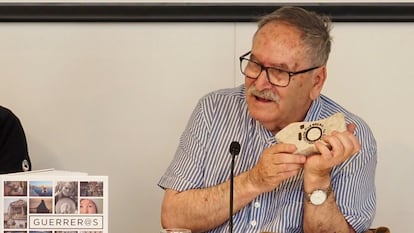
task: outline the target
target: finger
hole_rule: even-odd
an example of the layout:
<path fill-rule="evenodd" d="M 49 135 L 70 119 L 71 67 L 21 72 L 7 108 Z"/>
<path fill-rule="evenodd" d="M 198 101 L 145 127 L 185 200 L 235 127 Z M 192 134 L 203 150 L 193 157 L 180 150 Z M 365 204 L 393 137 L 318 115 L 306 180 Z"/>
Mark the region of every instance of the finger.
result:
<path fill-rule="evenodd" d="M 351 133 L 354 133 L 356 128 L 356 125 L 353 123 L 349 123 L 347 126 L 347 131 Z"/>
<path fill-rule="evenodd" d="M 359 151 L 361 146 L 359 141 L 355 135 L 351 132 L 347 131 L 346 132 L 340 133 L 335 134 L 341 141 L 344 146 L 347 150 L 347 154 L 350 155 L 354 154 L 358 151 Z"/>
<path fill-rule="evenodd" d="M 317 156 L 321 156 L 325 158 L 326 159 L 331 159 L 333 156 L 331 149 L 332 149 L 331 145 L 327 144 L 329 143 L 324 141 L 317 141 L 316 140 L 315 145 L 320 154 L 320 155 Z"/>
<path fill-rule="evenodd" d="M 349 148 L 349 154 L 352 155 L 359 151 L 361 149 L 361 145 L 358 139 L 354 134 L 350 132 L 346 132 L 343 136 L 344 137 L 343 141 L 344 145 L 346 143 L 347 148 Z"/>
<path fill-rule="evenodd" d="M 337 157 L 343 155 L 344 151 L 345 151 L 345 147 L 342 142 L 341 139 L 340 134 L 336 132 L 333 132 L 333 134 L 328 136 L 326 136 L 324 137 L 324 141 L 325 141 L 330 145 L 331 149 L 331 154 L 328 156 Z M 323 156 L 325 156 L 324 153 Z"/>
<path fill-rule="evenodd" d="M 278 174 L 278 178 L 281 180 L 285 180 L 289 178 L 298 174 L 301 170 L 301 168 L 297 168 L 297 169 L 288 170 L 280 173 Z"/>
<path fill-rule="evenodd" d="M 306 161 L 306 156 L 304 155 L 296 154 L 280 153 L 275 155 L 274 156 L 274 160 L 273 158 L 274 164 L 304 164 Z"/>
<path fill-rule="evenodd" d="M 355 153 L 360 150 L 361 146 L 360 142 L 359 141 L 356 137 L 357 136 L 352 137 L 351 139 L 355 149 L 354 153 Z M 353 123 L 351 123 L 347 125 L 347 132 L 352 133 L 350 134 L 355 135 L 356 125 Z"/>
<path fill-rule="evenodd" d="M 293 163 L 282 163 L 284 164 L 279 164 L 276 166 L 275 167 L 274 171 L 276 171 L 276 173 L 280 173 L 292 171 L 299 170 L 303 167 L 303 164 Z"/>
<path fill-rule="evenodd" d="M 273 145 L 266 149 L 267 151 L 267 152 L 275 154 L 276 153 L 294 153 L 297 149 L 297 147 L 293 144 L 283 143 L 280 143 Z"/>

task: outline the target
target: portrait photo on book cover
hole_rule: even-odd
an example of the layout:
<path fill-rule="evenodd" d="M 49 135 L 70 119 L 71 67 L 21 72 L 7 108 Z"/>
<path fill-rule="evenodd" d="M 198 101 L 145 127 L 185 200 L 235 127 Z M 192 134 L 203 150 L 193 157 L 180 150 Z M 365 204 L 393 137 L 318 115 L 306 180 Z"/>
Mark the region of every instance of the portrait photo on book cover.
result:
<path fill-rule="evenodd" d="M 78 187 L 78 182 L 70 181 L 60 181 L 56 183 L 55 190 L 55 213 L 60 214 L 73 214 L 77 213 Z"/>
<path fill-rule="evenodd" d="M 102 214 L 103 212 L 103 199 L 97 198 L 81 198 L 79 204 L 79 213 L 82 214 Z"/>
<path fill-rule="evenodd" d="M 4 196 L 26 196 L 27 194 L 27 182 L 25 181 L 4 181 Z"/>

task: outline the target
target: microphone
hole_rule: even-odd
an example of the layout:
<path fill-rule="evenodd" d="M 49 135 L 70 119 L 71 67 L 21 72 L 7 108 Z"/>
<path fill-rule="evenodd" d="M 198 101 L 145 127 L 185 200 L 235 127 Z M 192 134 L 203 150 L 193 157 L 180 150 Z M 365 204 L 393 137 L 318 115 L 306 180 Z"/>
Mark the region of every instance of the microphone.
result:
<path fill-rule="evenodd" d="M 235 157 L 239 154 L 240 150 L 241 147 L 239 142 L 235 141 L 234 141 L 232 142 L 231 142 L 229 150 L 231 155 L 232 155 L 231 163 L 230 186 L 230 206 L 229 211 L 230 209 L 229 218 L 229 232 L 232 233 L 233 233 L 233 194 L 234 190 L 233 186 L 234 182 L 234 165 Z"/>

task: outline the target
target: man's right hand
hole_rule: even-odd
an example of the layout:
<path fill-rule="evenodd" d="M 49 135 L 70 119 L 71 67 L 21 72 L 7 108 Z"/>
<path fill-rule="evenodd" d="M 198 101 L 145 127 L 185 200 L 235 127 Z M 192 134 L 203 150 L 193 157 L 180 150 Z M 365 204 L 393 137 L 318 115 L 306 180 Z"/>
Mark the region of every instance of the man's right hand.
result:
<path fill-rule="evenodd" d="M 292 144 L 276 144 L 264 150 L 259 161 L 248 173 L 249 180 L 252 186 L 258 189 L 262 193 L 271 191 L 277 187 L 281 182 L 291 177 L 296 175 L 302 169 L 304 164 L 306 160 L 306 156 L 303 155 L 293 154 L 296 150 L 296 146 Z"/>

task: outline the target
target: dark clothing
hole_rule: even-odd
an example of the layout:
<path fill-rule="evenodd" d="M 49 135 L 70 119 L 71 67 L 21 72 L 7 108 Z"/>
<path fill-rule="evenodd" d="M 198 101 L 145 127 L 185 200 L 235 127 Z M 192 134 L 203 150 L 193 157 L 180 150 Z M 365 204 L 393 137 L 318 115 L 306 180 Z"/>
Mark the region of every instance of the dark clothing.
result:
<path fill-rule="evenodd" d="M 25 171 L 31 170 L 31 164 L 30 159 L 28 153 L 27 143 L 24 131 L 20 121 L 16 115 L 14 115 L 12 111 L 4 107 L 0 106 L 0 174 Z"/>

